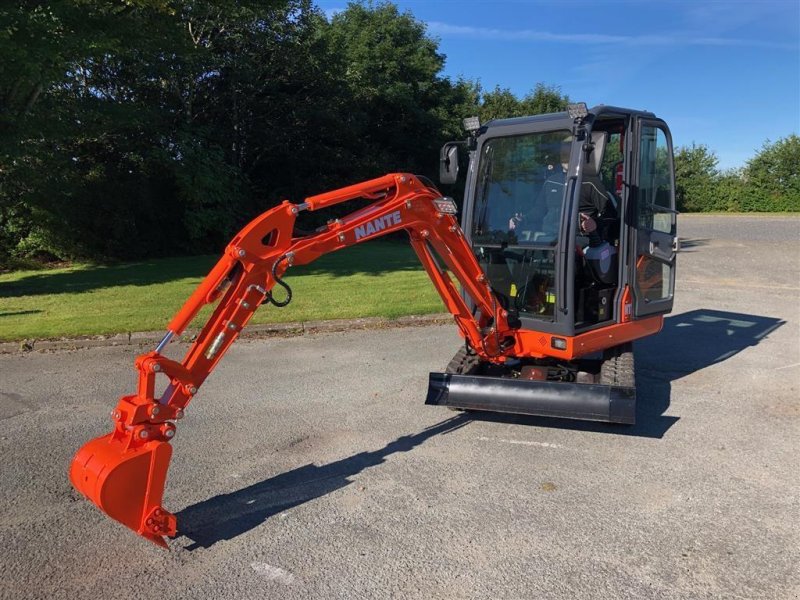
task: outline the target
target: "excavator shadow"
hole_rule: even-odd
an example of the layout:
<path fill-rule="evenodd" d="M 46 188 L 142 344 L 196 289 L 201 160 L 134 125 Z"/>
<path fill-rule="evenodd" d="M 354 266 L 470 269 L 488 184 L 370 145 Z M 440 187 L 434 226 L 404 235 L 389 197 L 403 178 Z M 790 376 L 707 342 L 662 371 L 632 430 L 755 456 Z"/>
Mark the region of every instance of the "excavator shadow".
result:
<path fill-rule="evenodd" d="M 659 439 L 678 421 L 680 417 L 664 415 L 670 404 L 672 381 L 721 362 L 755 345 L 786 322 L 776 318 L 707 309 L 697 309 L 665 317 L 663 330 L 657 335 L 636 341 L 634 347 L 637 395 L 637 423 L 631 426 L 528 416 L 478 412 L 471 413 L 474 420 L 511 423 Z"/>
<path fill-rule="evenodd" d="M 177 514 L 181 534 L 193 542 L 186 549 L 207 548 L 219 541 L 232 539 L 258 526 L 272 516 L 345 487 L 351 483 L 351 478 L 366 469 L 381 464 L 391 454 L 409 451 L 435 436 L 451 432 L 475 420 L 549 427 L 660 439 L 680 417 L 664 415 L 670 405 L 671 382 L 725 360 L 757 343 L 786 322 L 775 318 L 705 309 L 699 309 L 667 317 L 661 334 L 635 342 L 638 409 L 636 425 L 626 426 L 548 418 L 478 412 L 462 413 L 413 435 L 403 436 L 372 452 L 363 452 L 322 466 L 306 465 L 228 494 L 223 494 L 187 507 Z"/>
<path fill-rule="evenodd" d="M 187 507 L 178 513 L 179 534 L 192 541 L 185 549 L 208 548 L 217 542 L 234 538 L 260 525 L 269 518 L 291 508 L 331 493 L 352 483 L 351 478 L 368 468 L 382 464 L 388 456 L 401 452 L 408 452 L 433 437 L 451 432 L 464 426 L 472 420 L 469 415 L 459 414 L 415 434 L 400 437 L 375 451 L 361 453 L 321 466 L 308 464 L 228 494 L 222 494 Z"/>
<path fill-rule="evenodd" d="M 708 238 L 680 238 L 680 251 L 685 253 L 688 252 L 695 252 L 698 250 L 690 250 L 690 249 L 703 247 L 709 245 L 712 241 Z"/>

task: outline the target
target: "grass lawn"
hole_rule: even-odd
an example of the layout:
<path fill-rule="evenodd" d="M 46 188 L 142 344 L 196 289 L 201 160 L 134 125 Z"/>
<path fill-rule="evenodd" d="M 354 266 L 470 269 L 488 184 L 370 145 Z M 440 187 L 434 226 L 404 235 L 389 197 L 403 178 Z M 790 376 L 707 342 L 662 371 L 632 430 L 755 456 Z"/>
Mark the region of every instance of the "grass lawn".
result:
<path fill-rule="evenodd" d="M 0 340 L 10 340 L 162 330 L 216 261 L 216 255 L 154 260 L 110 266 L 80 265 L 50 270 L 18 271 L 0 275 Z M 410 247 L 400 242 L 381 241 L 352 247 L 324 257 L 309 265 L 290 269 L 285 279 L 293 289 L 293 301 L 285 308 L 262 306 L 253 318 L 253 323 L 265 323 L 378 316 L 386 317 L 443 312 L 444 305 Z M 207 306 L 192 325 L 200 327 L 211 311 Z M 277 289 L 276 296 L 281 298 L 283 290 Z"/>
<path fill-rule="evenodd" d="M 736 217 L 769 218 L 796 218 L 800 217 L 800 212 L 784 211 L 786 212 L 738 212 L 716 211 L 710 211 L 708 212 L 686 212 L 680 213 L 680 216 L 691 217 L 702 217 L 706 216 L 711 217 L 717 217 L 721 216 Z"/>

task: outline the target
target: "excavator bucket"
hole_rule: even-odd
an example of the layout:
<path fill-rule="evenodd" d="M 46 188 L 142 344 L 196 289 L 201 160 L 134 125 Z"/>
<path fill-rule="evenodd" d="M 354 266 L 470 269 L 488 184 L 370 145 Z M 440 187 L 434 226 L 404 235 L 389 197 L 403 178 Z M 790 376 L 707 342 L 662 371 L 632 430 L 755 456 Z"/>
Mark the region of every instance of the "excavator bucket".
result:
<path fill-rule="evenodd" d="M 172 448 L 168 442 L 155 440 L 133 447 L 130 443 L 130 436 L 121 436 L 115 432 L 92 440 L 78 450 L 71 464 L 70 477 L 73 486 L 109 516 L 158 545 L 166 547 L 164 536 L 174 536 L 176 532 L 176 518 L 162 508 L 161 504 Z"/>

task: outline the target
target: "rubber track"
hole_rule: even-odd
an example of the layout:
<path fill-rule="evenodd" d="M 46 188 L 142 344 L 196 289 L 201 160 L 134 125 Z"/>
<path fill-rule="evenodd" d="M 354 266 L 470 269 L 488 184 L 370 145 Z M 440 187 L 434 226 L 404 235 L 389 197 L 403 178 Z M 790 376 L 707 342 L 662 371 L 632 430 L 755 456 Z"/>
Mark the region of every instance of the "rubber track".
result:
<path fill-rule="evenodd" d="M 634 362 L 633 347 L 631 343 L 626 343 L 606 351 L 606 356 L 601 368 L 601 384 L 618 386 L 631 387 L 635 387 Z"/>
<path fill-rule="evenodd" d="M 480 362 L 480 358 L 470 349 L 463 345 L 447 366 L 446 371 L 447 373 L 463 375 L 473 373 L 478 369 Z"/>

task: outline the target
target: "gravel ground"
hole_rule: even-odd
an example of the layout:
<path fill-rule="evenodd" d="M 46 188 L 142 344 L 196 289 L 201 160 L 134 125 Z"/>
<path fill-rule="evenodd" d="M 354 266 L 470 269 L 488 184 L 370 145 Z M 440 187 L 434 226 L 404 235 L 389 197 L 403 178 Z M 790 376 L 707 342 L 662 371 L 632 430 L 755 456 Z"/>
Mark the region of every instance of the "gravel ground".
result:
<path fill-rule="evenodd" d="M 66 474 L 72 454 L 87 438 L 109 431 L 108 412 L 119 396 L 134 389 L 133 346 L 65 352 L 0 355 L 0 597 L 5 598 L 476 598 L 800 598 L 800 472 L 797 467 L 800 433 L 800 302 L 800 218 L 682 217 L 677 303 L 661 334 L 636 343 L 639 407 L 638 424 L 631 428 L 536 418 L 462 414 L 423 405 L 428 371 L 443 369 L 459 343 L 453 326 L 437 326 L 322 334 L 239 342 L 205 386 L 179 427 L 164 505 L 178 514 L 183 533 L 164 552 L 108 519 L 71 490 Z"/>

